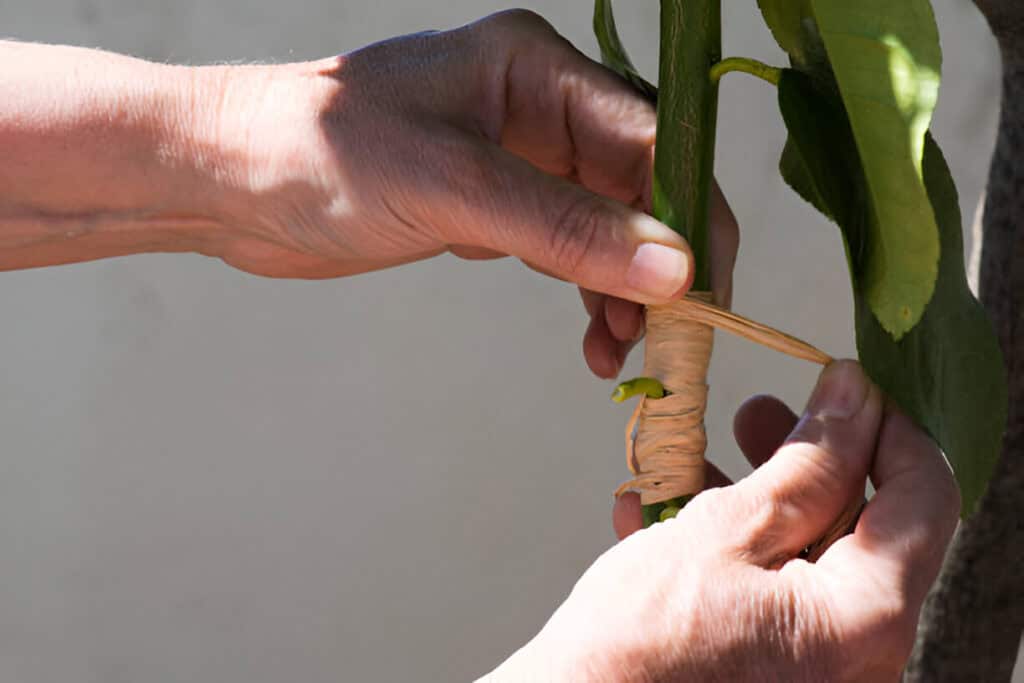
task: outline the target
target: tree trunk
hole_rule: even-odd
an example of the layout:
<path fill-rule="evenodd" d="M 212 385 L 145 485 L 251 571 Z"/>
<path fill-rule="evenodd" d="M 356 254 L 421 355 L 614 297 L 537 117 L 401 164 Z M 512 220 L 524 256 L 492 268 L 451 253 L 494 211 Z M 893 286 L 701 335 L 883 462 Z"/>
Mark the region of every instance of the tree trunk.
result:
<path fill-rule="evenodd" d="M 924 609 L 916 646 L 903 680 L 913 683 L 940 681 L 981 681 L 997 683 L 1010 680 L 1024 629 L 1024 4 L 1018 0 L 974 0 L 987 19 L 1000 44 L 1003 65 L 1001 114 L 997 142 L 991 165 L 983 218 L 979 287 L 980 298 L 993 321 L 1006 360 L 1009 383 L 1009 420 L 1001 457 L 987 492 L 973 518 L 963 523 L 948 554 L 942 574 Z"/>

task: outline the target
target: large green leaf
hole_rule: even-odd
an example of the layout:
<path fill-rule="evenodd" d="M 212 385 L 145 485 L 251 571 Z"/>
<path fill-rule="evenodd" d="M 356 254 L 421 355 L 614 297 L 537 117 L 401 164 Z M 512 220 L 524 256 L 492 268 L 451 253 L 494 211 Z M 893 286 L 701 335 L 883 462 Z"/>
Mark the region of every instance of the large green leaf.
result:
<path fill-rule="evenodd" d="M 880 326 L 867 309 L 863 297 L 857 297 L 857 342 L 866 369 L 894 399 L 927 428 L 948 455 L 961 488 L 965 514 L 971 514 L 984 491 L 1000 454 L 1007 417 L 1008 397 L 1004 364 L 998 341 L 986 313 L 969 290 L 964 271 L 961 221 L 955 184 L 937 143 L 928 135 L 923 156 L 924 180 L 938 220 L 942 247 L 933 301 L 916 327 L 896 343 Z"/>
<path fill-rule="evenodd" d="M 932 295 L 937 274 L 940 249 L 938 227 L 924 183 L 922 165 L 925 137 L 938 96 L 941 61 L 938 33 L 929 0 L 809 0 L 852 126 L 878 221 L 868 247 L 870 253 L 862 277 L 864 295 L 882 326 L 897 340 L 912 329 L 921 318 Z"/>
<path fill-rule="evenodd" d="M 600 49 L 603 64 L 625 78 L 638 90 L 652 100 L 656 99 L 657 89 L 640 75 L 634 66 L 619 37 L 615 23 L 612 5 L 612 0 L 595 0 L 593 20 L 593 27 Z"/>
<path fill-rule="evenodd" d="M 794 67 L 808 74 L 820 91 L 840 93 L 866 175 L 872 207 L 878 218 L 869 225 L 875 236 L 866 243 L 871 252 L 863 261 L 857 276 L 862 283 L 868 304 L 884 328 L 897 340 L 918 323 L 931 297 L 937 275 L 940 248 L 936 220 L 923 182 L 922 161 L 925 137 L 937 97 L 941 61 L 938 34 L 929 0 L 758 0 L 761 10 L 778 43 L 789 55 Z M 799 182 L 799 169 L 792 166 L 792 153 L 785 153 L 783 171 L 789 183 Z M 815 203 L 803 186 L 793 186 L 801 195 Z"/>
<path fill-rule="evenodd" d="M 998 456 L 1007 413 L 1007 392 L 1004 368 L 998 342 L 984 311 L 969 290 L 964 270 L 960 211 L 955 187 L 940 149 L 929 134 L 924 136 L 923 181 L 939 230 L 941 249 L 934 295 L 919 323 L 899 340 L 892 339 L 871 312 L 863 280 L 853 277 L 857 341 L 860 359 L 870 376 L 910 415 L 923 425 L 942 447 L 952 465 L 961 488 L 965 513 L 971 513 L 984 490 Z M 854 131 L 840 102 L 816 88 L 809 77 L 787 69 L 779 83 L 779 105 L 790 133 L 788 167 L 801 189 L 823 205 L 841 228 L 854 273 L 873 253 L 869 245 L 877 233 L 866 169 L 858 153 Z"/>

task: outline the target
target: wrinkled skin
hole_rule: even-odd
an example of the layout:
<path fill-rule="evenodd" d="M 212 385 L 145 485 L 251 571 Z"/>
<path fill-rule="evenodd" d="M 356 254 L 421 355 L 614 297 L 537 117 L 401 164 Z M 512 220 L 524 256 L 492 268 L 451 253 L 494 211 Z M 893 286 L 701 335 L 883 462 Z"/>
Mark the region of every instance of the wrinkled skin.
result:
<path fill-rule="evenodd" d="M 677 298 L 691 286 L 692 258 L 682 239 L 648 217 L 655 118 L 651 106 L 556 35 L 545 21 L 514 11 L 447 33 L 420 34 L 382 43 L 336 59 L 305 66 L 301 78 L 314 84 L 304 135 L 316 135 L 328 145 L 276 148 L 255 178 L 268 202 L 266 231 L 284 251 L 269 255 L 274 267 L 305 275 L 345 274 L 411 261 L 447 250 L 468 258 L 519 257 L 538 270 L 579 284 L 591 322 L 584 338 L 585 358 L 597 376 L 614 377 L 643 330 L 641 305 Z M 828 369 L 800 420 L 775 400 L 759 397 L 737 414 L 737 439 L 757 470 L 735 486 L 714 473 L 712 485 L 671 522 L 639 532 L 639 503 L 632 494 L 617 501 L 613 521 L 624 541 L 597 560 L 539 635 L 493 674 L 495 679 L 638 680 L 896 680 L 910 650 L 918 612 L 956 522 L 959 500 L 949 469 L 933 443 L 903 416 L 891 410 L 855 363 L 839 362 Z M 712 210 L 712 275 L 720 300 L 728 301 L 738 238 L 735 220 L 716 187 Z M 869 475 L 878 490 L 853 534 L 838 541 L 815 565 L 798 558 L 800 551 L 826 531 L 847 504 L 861 496 Z M 629 269 L 647 242 L 670 246 L 685 258 L 639 288 Z M 299 174 L 317 170 L 300 184 L 308 201 L 280 200 L 290 172 Z M 225 258 L 249 270 L 267 267 L 242 248 Z"/>
<path fill-rule="evenodd" d="M 583 301 L 592 321 L 583 341 L 586 362 L 598 377 L 614 378 L 643 332 L 642 304 L 663 303 L 682 295 L 692 283 L 692 253 L 680 235 L 644 215 L 650 208 L 655 122 L 655 109 L 620 79 L 582 55 L 536 15 L 513 10 L 450 32 L 417 34 L 377 44 L 341 57 L 281 70 L 242 70 L 237 76 L 240 98 L 263 97 L 254 104 L 234 107 L 248 118 L 240 127 L 262 131 L 255 139 L 277 142 L 247 155 L 243 208 L 234 222 L 260 225 L 259 239 L 238 242 L 223 255 L 230 263 L 250 271 L 280 276 L 325 277 L 361 272 L 422 259 L 446 251 L 471 260 L 516 255 L 537 271 L 580 284 Z M 711 205 L 713 287 L 723 304 L 731 298 L 731 274 L 738 243 L 738 225 L 716 184 Z M 640 271 L 629 274 L 637 248 L 649 242 L 678 250 L 679 264 L 666 253 L 649 255 Z M 281 136 L 281 101 L 294 101 L 302 125 Z M 254 217 L 251 197 L 262 197 Z"/>
<path fill-rule="evenodd" d="M 693 258 L 683 238 L 645 214 L 650 207 L 655 111 L 622 81 L 576 51 L 539 17 L 523 11 L 504 13 L 453 31 L 406 36 L 326 60 L 288 65 L 173 67 L 77 48 L 0 42 L 4 70 L 0 93 L 0 271 L 151 251 L 198 251 L 262 276 L 315 278 L 352 275 L 450 252 L 466 258 L 518 257 L 541 272 L 579 284 L 591 321 L 584 338 L 585 359 L 597 376 L 614 377 L 643 330 L 641 305 L 682 297 L 692 284 Z M 624 495 L 614 507 L 614 526 L 624 540 L 597 560 L 539 635 L 492 674 L 493 680 L 648 681 L 699 680 L 896 680 L 907 655 L 922 599 L 935 576 L 960 506 L 951 473 L 931 440 L 891 408 L 853 362 L 828 367 L 800 420 L 774 398 L 749 401 L 737 414 L 736 439 L 757 470 L 735 485 L 714 471 L 710 485 L 675 520 L 641 531 L 638 498 Z M 711 206 L 711 283 L 721 303 L 728 301 L 738 240 L 736 222 L 716 187 Z M 830 527 L 843 508 L 860 498 L 868 475 L 877 489 L 853 533 L 834 544 L 815 565 L 798 558 L 800 551 Z"/>
<path fill-rule="evenodd" d="M 798 418 L 777 399 L 763 396 L 750 399 L 737 414 L 734 430 L 741 449 L 757 470 L 734 485 L 715 469 L 707 490 L 693 499 L 676 518 L 640 531 L 640 503 L 634 494 L 618 500 L 614 517 L 616 530 L 624 540 L 597 559 L 539 635 L 493 674 L 493 680 L 518 680 L 535 669 L 555 680 L 622 681 L 897 681 L 912 647 L 918 615 L 957 522 L 959 499 L 951 471 L 934 443 L 907 418 L 890 407 L 853 361 L 838 361 L 825 370 L 803 416 Z M 861 496 L 867 476 L 877 489 L 851 534 L 838 540 L 814 565 L 799 558 L 800 551 L 823 534 L 847 505 Z"/>
<path fill-rule="evenodd" d="M 232 172 L 244 201 L 230 207 L 239 215 L 228 222 L 253 225 L 256 239 L 236 244 L 226 256 L 234 265 L 266 275 L 317 277 L 350 274 L 417 260 L 447 251 L 468 258 L 519 257 L 538 270 L 606 294 L 645 303 L 661 303 L 683 294 L 692 278 L 692 256 L 683 238 L 642 212 L 649 204 L 655 121 L 652 105 L 635 95 L 624 82 L 578 52 L 541 19 L 527 12 L 508 12 L 450 32 L 417 34 L 386 41 L 337 58 L 295 65 L 239 68 L 226 77 L 233 94 L 218 112 L 218 128 L 247 130 L 240 172 Z M 631 274 L 637 249 L 644 244 L 664 245 L 670 253 L 655 251 Z"/>
<path fill-rule="evenodd" d="M 736 418 L 736 439 L 757 470 L 733 486 L 720 475 L 675 520 L 640 531 L 639 501 L 631 495 L 616 502 L 613 525 L 625 540 L 596 561 L 541 633 L 494 674 L 495 679 L 636 680 L 896 680 L 910 650 L 916 619 L 957 519 L 958 499 L 950 471 L 932 441 L 886 404 L 855 363 L 846 361 L 827 368 L 801 420 L 772 398 L 759 398 L 745 405 Z M 677 298 L 691 286 L 691 255 L 676 233 L 642 215 L 649 207 L 655 114 L 647 102 L 558 37 L 541 18 L 512 11 L 453 32 L 403 37 L 321 63 L 305 75 L 321 87 L 309 120 L 330 143 L 311 154 L 322 202 L 275 205 L 272 234 L 294 252 L 335 253 L 328 267 L 354 272 L 448 251 L 473 259 L 513 254 L 538 269 L 581 285 L 591 321 L 583 343 L 589 366 L 600 377 L 614 377 L 643 330 L 641 305 Z M 712 285 L 727 302 L 738 239 L 736 222 L 716 187 L 712 211 Z M 868 475 L 878 489 L 852 535 L 841 540 L 813 565 L 797 557 L 862 493 Z M 685 256 L 675 280 L 665 271 L 660 293 L 650 277 L 642 293 L 628 271 L 647 241 L 672 247 Z M 287 154 L 266 168 L 290 169 Z M 288 207 L 322 207 L 318 213 Z M 293 162 L 305 169 L 307 154 Z"/>

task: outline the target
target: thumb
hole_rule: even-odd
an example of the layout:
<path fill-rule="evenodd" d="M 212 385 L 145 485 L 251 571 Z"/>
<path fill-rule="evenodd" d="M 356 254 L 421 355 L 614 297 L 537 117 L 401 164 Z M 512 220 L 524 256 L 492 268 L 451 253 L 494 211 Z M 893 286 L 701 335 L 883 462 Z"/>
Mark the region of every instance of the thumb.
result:
<path fill-rule="evenodd" d="M 620 202 L 595 194 L 562 178 L 546 174 L 525 161 L 497 147 L 489 147 L 486 173 L 472 174 L 460 195 L 466 203 L 455 227 L 462 242 L 514 255 L 541 271 L 595 291 L 646 304 L 664 303 L 682 296 L 690 287 L 694 273 L 692 252 L 684 239 L 664 224 Z"/>
<path fill-rule="evenodd" d="M 804 414 L 786 441 L 768 461 L 735 487 L 735 493 L 746 500 L 745 508 L 759 511 L 750 516 L 753 525 L 745 535 L 748 555 L 757 563 L 769 566 L 796 555 L 827 532 L 851 502 L 863 496 L 865 483 L 874 456 L 884 405 L 881 391 L 873 385 L 855 361 L 835 361 L 823 371 L 811 396 Z"/>

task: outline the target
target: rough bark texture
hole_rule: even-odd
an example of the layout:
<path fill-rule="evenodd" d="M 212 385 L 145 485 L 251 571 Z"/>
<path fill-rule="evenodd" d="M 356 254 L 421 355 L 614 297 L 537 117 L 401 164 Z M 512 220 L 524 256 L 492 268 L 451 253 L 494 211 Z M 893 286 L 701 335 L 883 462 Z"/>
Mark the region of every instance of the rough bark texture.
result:
<path fill-rule="evenodd" d="M 1010 681 L 1024 626 L 1024 3 L 1019 0 L 974 0 L 988 20 L 1000 44 L 1003 63 L 1002 100 L 999 133 L 991 167 L 983 218 L 983 236 L 979 279 L 980 297 L 993 321 L 1007 362 L 1010 404 L 1008 428 L 1001 457 L 990 486 L 975 515 L 962 526 L 947 557 L 944 570 L 925 607 L 916 647 L 905 676 L 905 682 L 970 681 L 1000 682 Z"/>

